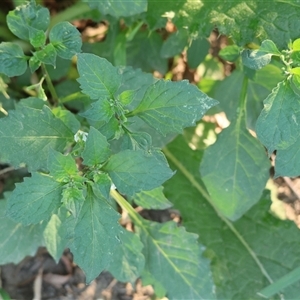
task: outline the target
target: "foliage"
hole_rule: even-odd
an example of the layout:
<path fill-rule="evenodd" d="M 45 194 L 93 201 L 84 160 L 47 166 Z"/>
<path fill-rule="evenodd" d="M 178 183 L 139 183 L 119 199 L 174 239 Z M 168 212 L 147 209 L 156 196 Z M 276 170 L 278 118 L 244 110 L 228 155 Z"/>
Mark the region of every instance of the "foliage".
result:
<path fill-rule="evenodd" d="M 0 217 L 6 234 L 0 234 L 0 264 L 20 261 L 25 255 L 33 255 L 39 246 L 45 246 L 57 262 L 65 248 L 70 248 L 76 263 L 84 270 L 88 284 L 104 270 L 108 270 L 120 281 L 134 283 L 140 276 L 144 284 L 152 284 L 158 297 L 166 296 L 170 299 L 258 299 L 264 296 L 274 299 L 294 299 L 298 297 L 299 285 L 290 275 L 299 262 L 298 231 L 293 224 L 280 220 L 269 212 L 271 203 L 268 191 L 264 190 L 271 166 L 268 155 L 275 154 L 275 176 L 300 176 L 299 152 L 300 47 L 299 33 L 300 5 L 290 1 L 237 1 L 173 1 L 135 0 L 120 2 L 108 0 L 100 2 L 88 1 L 79 2 L 52 19 L 48 10 L 32 1 L 17 7 L 7 15 L 7 26 L 19 41 L 6 40 L 0 44 L 0 118 L 0 159 L 15 167 L 26 166 L 30 174 L 0 201 Z M 176 81 L 155 78 L 147 72 L 158 71 L 168 79 L 168 61 L 175 61 L 182 51 L 186 52 L 187 65 L 193 69 L 205 69 L 200 85 L 206 93 L 186 80 Z M 228 39 L 230 44 L 219 52 L 219 57 L 234 64 L 236 69 L 222 81 L 213 78 L 220 65 L 208 54 L 210 45 L 207 37 L 215 25 Z M 82 42 L 80 32 L 68 21 L 88 17 L 109 23 L 104 42 L 91 44 Z M 161 224 L 143 219 L 134 208 L 134 204 L 149 209 L 165 209 L 173 206 L 181 213 L 182 225 L 171 221 Z M 199 120 L 206 114 L 210 115 L 224 111 L 231 124 L 215 137 L 213 124 Z M 127 211 L 134 225 L 135 232 L 128 232 L 120 225 L 118 207 Z M 25 98 L 23 90 L 12 91 L 13 84 L 25 87 L 30 97 Z M 30 73 L 39 79 L 32 84 L 28 79 Z M 174 29 L 167 31 L 166 23 L 174 25 Z"/>

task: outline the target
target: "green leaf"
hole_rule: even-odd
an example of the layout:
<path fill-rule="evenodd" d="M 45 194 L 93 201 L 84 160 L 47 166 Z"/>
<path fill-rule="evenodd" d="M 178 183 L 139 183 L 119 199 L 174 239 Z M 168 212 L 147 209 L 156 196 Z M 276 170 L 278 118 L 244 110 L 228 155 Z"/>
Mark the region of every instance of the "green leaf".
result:
<path fill-rule="evenodd" d="M 189 67 L 195 69 L 203 62 L 208 53 L 210 47 L 210 43 L 207 39 L 198 37 L 197 39 L 193 40 L 187 51 L 187 59 Z"/>
<path fill-rule="evenodd" d="M 103 169 L 108 172 L 113 182 L 119 191 L 129 196 L 132 196 L 136 193 L 145 190 L 151 190 L 159 186 L 173 175 L 172 171 L 170 170 L 165 158 L 161 152 L 153 152 L 152 154 L 148 154 L 140 150 L 135 151 L 131 150 L 125 150 L 111 156 L 111 157 Z"/>
<path fill-rule="evenodd" d="M 270 94 L 272 90 L 282 78 L 280 69 L 272 65 L 269 65 L 258 71 L 253 80 L 248 80 L 247 97 L 246 109 L 247 113 L 247 127 L 255 131 L 255 125 L 263 107 L 263 100 Z M 230 75 L 223 80 L 216 83 L 214 91 L 213 97 L 220 102 L 220 106 L 224 111 L 229 121 L 235 120 L 239 111 L 239 96 L 241 93 L 243 80 L 245 76 L 242 71 L 234 70 Z M 274 83 L 274 78 L 278 81 Z"/>
<path fill-rule="evenodd" d="M 75 134 L 76 134 L 78 130 L 79 130 L 81 125 L 73 113 L 66 109 L 64 109 L 61 107 L 54 107 L 56 108 L 52 108 L 52 113 L 58 118 Z"/>
<path fill-rule="evenodd" d="M 90 189 L 87 190 L 87 196 L 76 220 L 74 231 L 74 240 L 69 249 L 73 252 L 75 262 L 82 268 L 86 275 L 87 284 L 95 278 L 106 268 L 107 268 L 113 256 L 114 251 L 120 244 L 120 240 L 119 235 L 122 228 L 118 223 L 119 215 L 103 198 L 96 197 Z"/>
<path fill-rule="evenodd" d="M 77 66 L 80 77 L 76 80 L 80 83 L 80 87 L 82 90 L 82 92 L 91 97 L 91 99 L 97 100 L 112 99 L 119 86 L 121 82 L 121 77 L 116 68 L 111 65 L 106 59 L 98 57 L 92 54 L 78 54 L 78 59 Z"/>
<path fill-rule="evenodd" d="M 39 5 L 36 5 L 34 0 L 23 5 L 18 6 L 15 10 L 9 12 L 7 16 L 7 23 L 9 28 L 15 35 L 21 39 L 30 41 L 30 35 L 34 35 L 34 32 L 41 31 L 45 32 L 49 26 L 50 20 L 50 14 L 48 9 Z"/>
<path fill-rule="evenodd" d="M 33 73 L 41 66 L 41 62 L 37 57 L 33 56 L 31 57 L 30 57 L 29 61 L 29 65 L 31 73 Z"/>
<path fill-rule="evenodd" d="M 45 64 L 49 64 L 55 67 L 56 63 L 56 59 L 57 53 L 53 45 L 52 44 L 48 44 L 45 48 L 36 52 L 34 52 L 34 56 L 40 61 Z"/>
<path fill-rule="evenodd" d="M 172 204 L 165 196 L 163 192 L 163 187 L 159 187 L 149 191 L 143 191 L 136 194 L 133 199 L 136 204 L 146 209 L 165 209 L 169 208 L 173 205 Z"/>
<path fill-rule="evenodd" d="M 19 45 L 7 42 L 2 42 L 0 45 L 0 73 L 2 73 L 10 77 L 23 75 L 22 74 L 26 72 L 27 66 L 27 59 L 23 52 L 22 48 Z"/>
<path fill-rule="evenodd" d="M 122 17 L 127 17 L 142 13 L 147 11 L 147 0 L 128 0 L 124 2 L 120 2 L 115 0 L 106 0 L 98 2 L 97 2 L 90 0 L 84 0 L 84 2 L 86 2 L 93 8 L 97 8 L 103 15 L 107 15 L 108 14 L 117 18 Z"/>
<path fill-rule="evenodd" d="M 225 2 L 221 0 L 215 1 L 205 0 L 200 12 L 200 19 L 206 26 L 200 26 L 205 30 L 207 30 L 207 22 L 218 28 L 219 32 L 226 35 L 230 35 L 232 39 L 242 46 L 255 40 L 262 41 L 267 39 L 272 40 L 280 49 L 285 48 L 288 43 L 299 36 L 296 29 L 299 24 L 300 7 L 295 6 L 295 2 L 288 4 L 279 0 L 264 2 L 257 2 L 256 0 L 244 1 L 233 1 Z M 288 25 L 285 21 L 285 18 L 289 20 Z M 284 18 L 278 17 L 284 14 Z M 289 24 L 294 24 L 291 28 Z"/>
<path fill-rule="evenodd" d="M 300 134 L 300 129 L 298 124 L 300 124 L 300 105 L 299 96 L 295 94 L 287 80 L 279 83 L 269 96 L 264 101 L 264 107 L 256 123 L 256 131 L 258 139 L 263 143 L 270 154 L 276 149 L 284 150 L 296 142 Z"/>
<path fill-rule="evenodd" d="M 120 238 L 121 246 L 115 248 L 113 255 L 113 257 L 108 265 L 107 269 L 118 281 L 125 282 L 130 282 L 133 284 L 140 275 L 144 267 L 145 261 L 142 251 L 143 245 L 137 236 L 131 232 L 123 229 L 122 228 L 118 236 Z"/>
<path fill-rule="evenodd" d="M 24 107 L 15 111 L 11 111 L 7 117 L 0 119 L 0 137 L 1 141 L 0 146 L 1 160 L 9 162 L 16 166 L 25 162 L 30 170 L 37 170 L 42 168 L 46 168 L 49 151 L 50 147 L 60 152 L 62 152 L 69 141 L 73 141 L 73 133 L 65 125 L 62 121 L 56 118 L 48 107 L 44 106 L 43 110 L 34 109 L 28 107 Z"/>
<path fill-rule="evenodd" d="M 32 46 L 35 48 L 43 47 L 45 45 L 46 39 L 46 34 L 43 32 L 45 31 L 39 30 L 31 27 L 27 27 L 29 28 L 29 40 Z"/>
<path fill-rule="evenodd" d="M 216 209 L 229 219 L 234 221 L 241 217 L 251 207 L 259 200 L 269 176 L 269 172 L 270 164 L 264 149 L 257 139 L 251 136 L 251 135 L 244 126 L 245 119 L 241 118 L 231 124 L 228 128 L 223 130 L 214 144 L 205 150 L 200 169 L 203 181 L 212 199 L 212 203 L 215 205 Z"/>
<path fill-rule="evenodd" d="M 300 250 L 298 246 L 299 231 L 293 222 L 279 220 L 269 212 L 271 201 L 268 194 L 264 193 L 264 197 L 244 216 L 233 224 L 215 210 L 211 204 L 211 199 L 207 193 L 200 176 L 198 167 L 202 157 L 202 151 L 195 151 L 190 149 L 184 138 L 180 136 L 167 146 L 165 153 L 172 168 L 177 170 L 176 174 L 169 181 L 164 184 L 166 197 L 173 202 L 174 208 L 180 211 L 184 226 L 190 231 L 199 235 L 199 242 L 206 247 L 205 256 L 211 258 L 211 268 L 216 287 L 217 299 L 250 299 L 257 300 L 262 299 L 256 293 L 270 283 L 267 278 L 271 276 L 271 280 L 275 281 L 295 268 L 295 265 L 299 265 L 299 258 Z M 300 286 L 299 282 L 283 291 L 285 299 L 297 299 Z M 283 254 L 289 252 L 288 256 Z"/>
<path fill-rule="evenodd" d="M 81 113 L 80 112 L 80 116 L 84 117 L 88 120 L 90 124 L 94 124 L 97 127 L 102 125 L 105 123 L 109 122 L 110 118 L 111 119 L 115 112 L 113 105 L 108 101 L 106 100 L 99 100 L 97 101 L 92 103 L 90 107 L 85 112 Z"/>
<path fill-rule="evenodd" d="M 65 59 L 72 59 L 72 57 L 81 51 L 82 42 L 80 32 L 73 25 L 68 22 L 61 22 L 53 26 L 49 34 L 49 39 L 52 44 L 56 50 L 58 56 Z"/>
<path fill-rule="evenodd" d="M 161 48 L 163 44 L 163 40 L 161 36 L 157 32 L 153 31 L 145 30 L 147 31 L 139 31 L 135 36 L 133 40 L 127 43 L 127 64 L 135 68 L 141 68 L 145 72 L 150 72 L 157 71 L 164 75 L 168 70 L 168 61 L 166 58 L 162 58 L 160 55 Z"/>
<path fill-rule="evenodd" d="M 118 99 L 123 106 L 127 106 L 128 105 L 132 102 L 136 92 L 132 90 L 127 90 L 123 92 L 119 95 L 118 94 Z"/>
<path fill-rule="evenodd" d="M 126 52 L 126 48 L 125 46 L 127 41 L 126 37 L 126 33 L 123 31 L 121 31 L 117 36 L 115 39 L 115 41 L 113 53 L 113 61 L 115 66 L 121 65 L 125 66 L 127 61 Z"/>
<path fill-rule="evenodd" d="M 172 33 L 168 38 L 163 44 L 160 53 L 161 57 L 166 58 L 170 58 L 175 56 L 179 54 L 183 51 L 185 46 L 187 45 L 188 39 L 188 35 L 187 30 L 183 29 L 182 30 Z"/>
<path fill-rule="evenodd" d="M 219 53 L 219 56 L 223 59 L 227 61 L 233 62 L 238 59 L 239 55 L 240 57 L 240 52 L 241 48 L 236 45 L 230 45 L 221 49 Z"/>
<path fill-rule="evenodd" d="M 186 80 L 178 82 L 175 82 L 160 80 L 149 87 L 139 105 L 132 113 L 132 115 L 136 115 L 146 122 L 146 123 L 164 136 L 169 133 L 180 133 L 184 127 L 195 125 L 195 122 L 201 118 L 211 107 L 217 104 L 216 100 L 212 99 L 202 92 L 196 87 L 190 84 Z"/>
<path fill-rule="evenodd" d="M 109 158 L 110 154 L 111 154 L 109 145 L 106 138 L 99 131 L 93 127 L 90 127 L 90 130 L 86 141 L 84 150 L 82 154 L 83 162 L 86 165 L 93 166 L 104 162 Z"/>
<path fill-rule="evenodd" d="M 119 67 L 118 70 L 122 77 L 122 82 L 117 92 L 118 95 L 121 96 L 124 91 L 125 95 L 133 90 L 135 94 L 131 95 L 133 99 L 128 108 L 130 111 L 137 107 L 137 106 L 143 98 L 146 91 L 149 86 L 158 81 L 158 79 L 154 78 L 151 74 L 142 72 L 140 69 L 134 69 L 131 67 Z"/>
<path fill-rule="evenodd" d="M 61 182 L 69 182 L 73 176 L 77 176 L 78 174 L 78 170 L 75 161 L 72 157 L 71 155 L 64 155 L 59 152 L 56 151 L 51 149 L 49 152 L 48 163 L 48 169 L 50 172 L 50 174 L 56 181 Z"/>
<path fill-rule="evenodd" d="M 7 215 L 14 220 L 23 224 L 24 225 L 36 224 L 40 222 L 49 220 L 52 214 L 57 212 L 60 205 L 60 200 L 62 189 L 62 184 L 56 181 L 49 176 L 38 173 L 32 173 L 32 177 L 28 178 L 25 178 L 23 183 L 16 184 L 16 187 L 11 194 L 8 201 Z"/>
<path fill-rule="evenodd" d="M 275 168 L 275 177 L 284 176 L 294 177 L 299 176 L 300 172 L 300 140 L 299 138 L 296 142 L 289 147 L 285 149 L 281 149 L 276 151 Z"/>
<path fill-rule="evenodd" d="M 65 187 L 62 192 L 62 199 L 61 201 L 67 210 L 71 213 L 73 217 L 77 219 L 85 200 L 85 196 L 86 192 L 85 189 L 81 189 L 74 185 L 70 185 Z"/>
<path fill-rule="evenodd" d="M 111 184 L 111 180 L 107 173 L 95 173 L 93 177 L 94 185 L 92 186 L 94 194 L 98 197 L 104 197 L 105 199 L 109 199 L 110 195 Z"/>
<path fill-rule="evenodd" d="M 243 64 L 251 69 L 259 69 L 270 63 L 273 55 L 278 56 L 282 55 L 281 54 L 272 40 L 266 40 L 264 41 L 263 41 L 259 49 L 255 50 L 244 50 L 242 53 L 242 60 Z"/>
<path fill-rule="evenodd" d="M 55 259 L 56 263 L 58 263 L 64 250 L 67 246 L 67 240 L 65 239 L 66 231 L 65 225 L 63 222 L 61 212 L 59 215 L 55 214 L 52 215 L 50 219 L 45 228 L 44 233 L 45 245 L 47 249 L 53 258 Z"/>
<path fill-rule="evenodd" d="M 9 263 L 17 263 L 21 261 L 26 255 L 34 256 L 38 248 L 45 245 L 43 238 L 44 224 L 39 224 L 27 226 L 26 227 L 19 223 L 13 221 L 5 215 L 6 209 L 6 200 L 0 199 L 0 220 L 1 224 L 0 245 L 0 266 Z"/>
<path fill-rule="evenodd" d="M 277 293 L 279 293 L 285 288 L 298 281 L 299 281 L 300 277 L 300 268 L 298 267 L 278 280 L 262 290 L 258 293 L 261 296 L 265 298 L 269 298 Z"/>
<path fill-rule="evenodd" d="M 143 244 L 147 246 L 143 248 L 143 253 L 146 259 L 145 266 L 145 270 L 149 272 L 156 280 L 162 284 L 167 291 L 168 298 L 173 299 L 216 299 L 213 290 L 214 288 L 209 268 L 209 261 L 202 256 L 202 252 L 197 241 L 197 235 L 186 232 L 183 227 L 177 227 L 176 223 L 172 221 L 161 224 L 143 220 L 142 225 L 136 224 L 137 230 Z"/>

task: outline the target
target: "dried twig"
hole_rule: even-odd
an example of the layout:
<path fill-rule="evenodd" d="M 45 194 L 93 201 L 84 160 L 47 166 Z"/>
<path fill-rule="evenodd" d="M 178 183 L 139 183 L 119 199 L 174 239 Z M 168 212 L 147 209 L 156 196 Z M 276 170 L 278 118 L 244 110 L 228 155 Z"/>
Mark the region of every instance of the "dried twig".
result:
<path fill-rule="evenodd" d="M 5 168 L 1 170 L 0 171 L 0 176 L 5 174 L 6 173 L 16 170 L 15 169 L 14 167 L 8 167 L 6 168 Z"/>

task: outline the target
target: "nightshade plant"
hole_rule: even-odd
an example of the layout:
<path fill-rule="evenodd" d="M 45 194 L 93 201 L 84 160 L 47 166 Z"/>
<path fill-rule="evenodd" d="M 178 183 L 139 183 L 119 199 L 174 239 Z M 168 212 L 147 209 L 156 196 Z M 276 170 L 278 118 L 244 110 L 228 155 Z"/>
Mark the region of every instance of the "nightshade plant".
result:
<path fill-rule="evenodd" d="M 15 167 L 26 166 L 30 174 L 0 201 L 0 215 L 2 230 L 0 237 L 1 264 L 20 261 L 25 255 L 33 255 L 39 246 L 45 246 L 57 262 L 64 249 L 69 248 L 74 256 L 74 261 L 84 270 L 88 284 L 104 270 L 111 272 L 118 280 L 133 283 L 141 276 L 143 284 L 152 284 L 158 297 L 166 295 L 170 299 L 259 299 L 263 296 L 274 299 L 294 299 L 299 296 L 299 284 L 293 284 L 299 277 L 299 233 L 293 224 L 282 221 L 270 214 L 270 195 L 264 188 L 269 177 L 270 162 L 268 156 L 276 150 L 275 176 L 299 176 L 299 147 L 300 43 L 297 38 L 300 19 L 300 6 L 290 1 L 261 2 L 253 1 L 170 1 L 134 0 L 123 2 L 107 1 L 87 1 L 93 10 L 85 3 L 79 2 L 69 9 L 69 14 L 58 15 L 51 20 L 48 10 L 32 1 L 17 7 L 7 15 L 7 25 L 11 32 L 31 46 L 25 55 L 19 43 L 5 42 L 0 43 L 0 72 L 9 77 L 22 76 L 28 69 L 40 79 L 26 89 L 34 92 L 32 97 L 15 100 L 12 108 L 8 102 L 3 76 L 1 110 L 7 115 L 0 119 L 0 159 Z M 167 59 L 177 55 L 187 47 L 187 62 L 194 69 L 205 59 L 209 46 L 206 37 L 216 25 L 219 32 L 230 36 L 233 43 L 220 51 L 220 58 L 235 63 L 236 68 L 227 78 L 206 86 L 207 95 L 186 81 L 174 82 L 156 78 L 140 70 L 167 73 Z M 80 32 L 66 20 L 84 13 L 91 14 L 101 20 L 109 20 L 110 25 L 105 41 L 99 45 L 82 44 Z M 143 219 L 133 207 L 133 203 L 145 208 L 164 209 L 173 206 L 180 211 L 184 227 L 172 221 L 161 224 Z M 204 141 L 212 125 L 200 120 L 205 114 L 224 111 L 231 124 L 219 134 L 215 143 L 208 148 Z M 60 71 L 74 69 L 71 63 L 76 63 L 78 90 L 74 79 L 70 88 L 60 88 L 52 82 L 62 78 Z M 127 211 L 134 225 L 134 233 L 126 230 L 119 224 L 118 206 Z M 178 28 L 164 41 L 156 29 L 163 28 L 169 18 Z M 257 138 L 250 134 L 249 129 L 256 131 Z M 262 289 L 278 279 L 279 283 Z M 293 26 L 285 25 L 285 17 Z M 201 136 L 197 135 L 198 128 L 202 128 Z M 42 85 L 46 80 L 47 93 Z"/>

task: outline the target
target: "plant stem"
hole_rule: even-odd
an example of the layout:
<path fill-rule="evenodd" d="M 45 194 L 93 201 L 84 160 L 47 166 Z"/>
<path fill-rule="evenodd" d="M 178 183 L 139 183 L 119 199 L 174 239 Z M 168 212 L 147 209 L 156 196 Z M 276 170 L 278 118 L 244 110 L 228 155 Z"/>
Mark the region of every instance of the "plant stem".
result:
<path fill-rule="evenodd" d="M 57 94 L 50 77 L 48 72 L 44 64 L 42 62 L 41 66 L 44 76 L 46 80 L 49 91 L 53 100 L 56 106 L 57 105 L 61 105 L 60 101 Z"/>
<path fill-rule="evenodd" d="M 267 279 L 271 284 L 273 281 L 255 253 L 247 242 L 230 221 L 225 217 L 221 214 L 215 206 L 210 196 L 204 187 L 202 187 L 196 179 L 174 155 L 165 147 L 163 151 L 167 158 L 175 164 L 178 170 L 184 174 L 184 175 L 199 192 L 205 198 L 215 211 L 219 217 L 229 228 L 241 243 L 247 250 L 259 268 L 262 273 Z"/>
<path fill-rule="evenodd" d="M 242 87 L 240 95 L 239 103 L 238 114 L 238 118 L 237 122 L 239 125 L 243 117 L 245 117 L 246 111 L 247 96 L 248 82 L 248 77 L 246 76 L 244 76 L 243 83 L 242 82 Z"/>
<path fill-rule="evenodd" d="M 143 223 L 142 220 L 138 214 L 133 208 L 117 191 L 113 189 L 111 189 L 110 194 L 122 208 L 123 209 L 127 211 L 129 215 L 136 225 L 143 227 Z"/>

